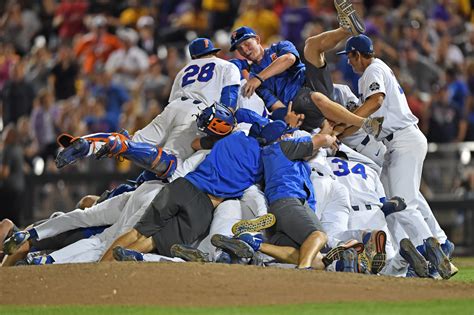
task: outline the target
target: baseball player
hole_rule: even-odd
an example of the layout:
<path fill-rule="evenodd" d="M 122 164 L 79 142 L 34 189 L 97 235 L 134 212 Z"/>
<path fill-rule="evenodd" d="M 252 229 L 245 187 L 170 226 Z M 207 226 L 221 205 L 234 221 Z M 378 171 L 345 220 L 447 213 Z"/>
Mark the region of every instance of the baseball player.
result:
<path fill-rule="evenodd" d="M 384 144 L 378 141 L 372 136 L 359 129 L 358 131 L 351 135 L 340 139 L 346 145 L 356 151 L 369 158 L 378 165 L 380 169 L 378 172 L 380 174 L 382 169 L 386 148 Z M 359 105 L 359 100 L 352 92 L 348 85 L 334 84 L 334 96 L 336 102 L 344 106 L 351 111 L 355 110 Z"/>
<path fill-rule="evenodd" d="M 375 119 L 371 120 L 364 120 L 339 106 L 323 94 L 319 92 L 313 92 L 316 86 L 320 86 L 318 78 L 305 74 L 305 67 L 294 45 L 288 41 L 283 41 L 276 43 L 265 49 L 260 45 L 260 38 L 251 28 L 243 26 L 231 33 L 231 51 L 237 50 L 249 63 L 244 67 L 250 71 L 250 77 L 247 83 L 242 88 L 244 97 L 249 97 L 257 91 L 264 101 L 266 106 L 272 113 L 272 120 L 284 120 L 287 113 L 287 108 L 290 101 L 294 101 L 295 111 L 304 114 L 304 118 L 310 130 L 320 126 L 323 115 L 337 122 L 342 122 L 362 128 L 369 133 L 377 134 L 381 122 Z M 349 33 L 341 29 L 348 37 Z M 309 126 L 310 121 L 313 125 Z"/>
<path fill-rule="evenodd" d="M 400 196 L 404 198 L 408 209 L 421 211 L 431 230 L 431 234 L 442 243 L 446 242 L 447 237 L 437 223 L 429 207 L 420 192 L 420 185 L 423 163 L 427 150 L 427 142 L 426 138 L 417 126 L 418 119 L 411 113 L 404 92 L 392 71 L 383 61 L 374 56 L 373 45 L 371 39 L 364 35 L 349 37 L 346 43 L 345 50 L 337 54 L 347 54 L 349 63 L 354 71 L 362 75 L 358 83 L 362 105 L 353 112 L 366 118 L 370 115 L 385 116 L 384 125 L 381 132 L 376 139 L 383 142 L 387 148 L 382 175 L 382 179 L 387 197 Z M 349 134 L 356 130 L 351 127 L 342 134 Z M 446 275 L 451 274 L 450 270 L 444 270 L 439 273 Z M 446 257 L 442 257 L 445 266 L 447 266 Z"/>
<path fill-rule="evenodd" d="M 196 136 L 197 131 L 193 117 L 199 113 L 199 106 L 206 107 L 219 102 L 231 108 L 235 108 L 237 104 L 238 91 L 240 84 L 240 74 L 237 68 L 232 64 L 215 56 L 220 49 L 215 47 L 209 39 L 203 38 L 197 38 L 190 43 L 189 50 L 192 59 L 177 75 L 174 81 L 169 101 L 163 112 L 154 119 L 151 123 L 141 130 L 137 131 L 131 140 L 127 133 L 104 133 L 89 135 L 80 138 L 64 137 L 63 141 L 59 140 L 66 149 L 59 153 L 57 160 L 57 166 L 62 167 L 86 156 L 97 155 L 120 156 L 130 160 L 142 167 L 156 173 L 159 179 L 164 179 L 172 176 L 177 164 L 191 155 L 194 151 L 191 145 Z"/>
<path fill-rule="evenodd" d="M 269 211 L 274 214 L 277 220 L 276 231 L 269 243 L 256 242 L 254 236 L 244 233 L 239 235 L 237 239 L 227 237 L 223 235 L 216 235 L 212 237 L 213 244 L 220 248 L 232 250 L 242 241 L 248 242 L 255 251 L 259 250 L 283 262 L 294 262 L 301 269 L 312 268 L 314 260 L 321 249 L 327 243 L 327 236 L 322 230 L 320 223 L 314 212 L 315 206 L 314 194 L 309 176 L 311 172 L 307 163 L 301 160 L 305 157 L 310 156 L 319 148 L 333 145 L 336 139 L 328 135 L 317 135 L 310 137 L 279 141 L 274 143 L 283 134 L 287 133 L 286 124 L 280 121 L 276 121 L 267 125 L 262 129 L 261 134 L 267 144 L 262 151 L 262 157 L 265 173 L 265 193 L 270 205 Z M 288 247 L 299 249 L 298 258 L 288 256 Z M 317 267 L 321 270 L 321 264 Z"/>
<path fill-rule="evenodd" d="M 168 185 L 157 195 L 133 229 L 119 238 L 112 246 L 112 248 L 120 246 L 146 253 L 156 248 L 159 254 L 169 256 L 172 244 L 185 244 L 189 245 L 206 236 L 205 233 L 211 224 L 212 214 L 215 208 L 226 198 L 237 198 L 242 196 L 244 190 L 259 181 L 262 176 L 262 166 L 260 156 L 260 147 L 256 139 L 246 136 L 244 132 L 238 131 L 227 136 L 216 142 L 210 153 L 194 171 Z M 112 259 L 112 252 L 108 251 L 102 260 Z"/>

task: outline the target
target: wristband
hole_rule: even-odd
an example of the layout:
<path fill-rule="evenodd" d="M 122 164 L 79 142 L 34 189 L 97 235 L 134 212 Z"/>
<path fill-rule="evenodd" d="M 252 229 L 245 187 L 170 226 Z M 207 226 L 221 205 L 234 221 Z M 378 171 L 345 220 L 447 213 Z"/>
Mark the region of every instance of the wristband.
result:
<path fill-rule="evenodd" d="M 264 79 L 262 78 L 257 74 L 255 74 L 254 77 L 258 79 L 261 83 L 264 83 Z"/>

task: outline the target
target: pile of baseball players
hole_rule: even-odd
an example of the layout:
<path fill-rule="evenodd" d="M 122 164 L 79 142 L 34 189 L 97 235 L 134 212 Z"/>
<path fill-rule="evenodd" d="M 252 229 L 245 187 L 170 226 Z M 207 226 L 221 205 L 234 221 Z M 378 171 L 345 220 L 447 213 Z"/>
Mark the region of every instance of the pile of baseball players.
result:
<path fill-rule="evenodd" d="M 128 159 L 144 169 L 134 185 L 122 185 L 104 195 L 83 197 L 76 210 L 50 218 L 19 232 L 9 220 L 0 222 L 0 240 L 5 239 L 3 267 L 26 263 L 31 265 L 109 261 L 184 261 L 286 266 L 308 269 L 442 279 L 450 279 L 458 270 L 449 260 L 455 247 L 447 238 L 419 190 L 423 163 L 427 150 L 427 140 L 417 127 L 418 120 L 410 111 L 403 91 L 389 67 L 375 56 L 371 39 L 364 35 L 365 27 L 349 0 L 334 0 L 340 27 L 307 39 L 302 57 L 290 41 L 282 41 L 263 49 L 258 35 L 248 27 L 241 27 L 231 33 L 231 51 L 237 50 L 244 59 L 224 60 L 215 56 L 218 50 L 208 38 L 197 38 L 190 43 L 189 50 L 192 60 L 177 74 L 166 109 L 143 129 L 131 136 L 126 132 L 93 134 L 80 137 L 62 135 L 57 140 L 64 148 L 56 158 L 59 169 L 86 157 Z M 360 74 L 358 99 L 346 85 L 333 84 L 324 53 L 334 48 L 345 40 L 345 49 L 337 54 L 346 54 L 354 71 Z"/>

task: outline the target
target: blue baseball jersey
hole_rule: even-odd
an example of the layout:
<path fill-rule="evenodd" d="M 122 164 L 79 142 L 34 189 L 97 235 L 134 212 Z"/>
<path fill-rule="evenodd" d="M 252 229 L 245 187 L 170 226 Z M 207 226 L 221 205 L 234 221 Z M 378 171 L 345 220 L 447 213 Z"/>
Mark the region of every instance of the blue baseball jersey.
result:
<path fill-rule="evenodd" d="M 296 56 L 296 61 L 289 69 L 264 81 L 257 91 L 258 95 L 263 99 L 267 108 L 270 108 L 275 102 L 279 100 L 287 106 L 293 99 L 305 82 L 305 66 L 301 60 L 298 52 L 293 44 L 288 41 L 281 41 L 272 45 L 264 51 L 264 55 L 259 65 L 255 63 L 249 66 L 250 75 L 259 73 L 269 66 L 277 58 L 288 53 L 291 53 Z"/>
<path fill-rule="evenodd" d="M 192 172 L 187 174 L 185 178 L 205 193 L 224 198 L 238 198 L 242 196 L 245 189 L 261 180 L 263 173 L 263 165 L 261 159 L 261 149 L 257 140 L 251 137 L 247 137 L 244 132 L 238 131 L 217 141 L 210 153 L 198 167 Z"/>
<path fill-rule="evenodd" d="M 316 203 L 313 186 L 310 177 L 311 169 L 307 162 L 301 159 L 312 154 L 313 146 L 311 137 L 300 137 L 302 138 L 290 139 L 269 145 L 263 148 L 262 153 L 262 158 L 264 166 L 265 188 L 265 194 L 270 204 L 278 200 L 285 198 L 295 198 L 307 200 L 309 206 L 314 210 L 316 209 Z"/>

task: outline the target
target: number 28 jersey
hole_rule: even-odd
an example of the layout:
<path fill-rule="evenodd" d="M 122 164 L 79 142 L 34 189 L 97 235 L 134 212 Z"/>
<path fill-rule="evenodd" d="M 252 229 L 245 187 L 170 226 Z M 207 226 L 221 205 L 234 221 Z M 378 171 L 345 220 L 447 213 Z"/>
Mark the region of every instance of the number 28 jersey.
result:
<path fill-rule="evenodd" d="M 169 100 L 171 102 L 182 97 L 188 98 L 201 101 L 208 106 L 221 99 L 221 93 L 223 88 L 227 86 L 240 85 L 240 73 L 237 67 L 233 64 L 225 60 L 215 57 L 204 58 L 192 60 L 182 69 L 178 73 L 174 81 Z"/>

